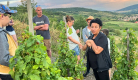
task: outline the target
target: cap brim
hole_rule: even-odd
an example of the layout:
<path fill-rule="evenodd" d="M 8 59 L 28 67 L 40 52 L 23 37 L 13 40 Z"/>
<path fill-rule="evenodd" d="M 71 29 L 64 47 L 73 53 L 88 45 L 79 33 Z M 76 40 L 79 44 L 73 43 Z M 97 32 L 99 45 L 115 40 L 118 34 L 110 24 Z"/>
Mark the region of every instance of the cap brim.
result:
<path fill-rule="evenodd" d="M 5 13 L 12 13 L 10 14 L 17 13 L 17 10 L 10 10 Z"/>
<path fill-rule="evenodd" d="M 93 19 L 86 19 L 86 21 L 91 20 Z"/>

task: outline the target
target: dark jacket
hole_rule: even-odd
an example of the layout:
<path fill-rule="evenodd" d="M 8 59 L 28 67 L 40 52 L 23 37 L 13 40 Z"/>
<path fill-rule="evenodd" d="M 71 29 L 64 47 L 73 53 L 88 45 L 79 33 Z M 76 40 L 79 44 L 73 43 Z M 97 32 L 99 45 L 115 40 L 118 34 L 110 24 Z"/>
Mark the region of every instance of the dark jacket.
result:
<path fill-rule="evenodd" d="M 109 68 L 112 68 L 112 63 L 109 55 L 108 46 L 108 42 L 105 43 L 107 43 L 103 51 L 99 54 L 97 54 L 97 60 L 98 68 L 98 72 L 101 72 L 105 70 L 109 70 Z M 106 34 L 105 36 L 103 33 L 99 32 L 99 33 L 95 39 L 95 43 L 97 46 L 98 41 L 102 38 L 100 37 L 106 37 L 107 40 Z M 87 39 L 92 39 L 93 37 L 93 35 L 92 35 Z"/>

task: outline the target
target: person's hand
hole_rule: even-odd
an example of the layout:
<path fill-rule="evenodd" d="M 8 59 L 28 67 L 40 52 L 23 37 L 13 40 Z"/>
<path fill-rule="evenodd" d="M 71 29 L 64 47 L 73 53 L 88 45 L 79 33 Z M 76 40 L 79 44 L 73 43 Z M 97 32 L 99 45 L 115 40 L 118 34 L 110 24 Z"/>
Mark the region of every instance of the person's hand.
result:
<path fill-rule="evenodd" d="M 80 32 L 78 28 L 76 31 L 77 34 Z"/>
<path fill-rule="evenodd" d="M 85 35 L 85 36 L 87 39 L 89 38 Z"/>
<path fill-rule="evenodd" d="M 87 40 L 86 43 L 87 46 L 90 47 L 92 46 L 91 41 L 93 40 Z"/>
<path fill-rule="evenodd" d="M 78 44 L 80 49 L 82 49 L 82 44 L 80 44 L 82 43 Z"/>
<path fill-rule="evenodd" d="M 14 25 L 14 23 L 11 23 L 11 25 Z"/>
<path fill-rule="evenodd" d="M 39 28 L 39 26 L 34 26 L 34 30 L 38 30 Z"/>

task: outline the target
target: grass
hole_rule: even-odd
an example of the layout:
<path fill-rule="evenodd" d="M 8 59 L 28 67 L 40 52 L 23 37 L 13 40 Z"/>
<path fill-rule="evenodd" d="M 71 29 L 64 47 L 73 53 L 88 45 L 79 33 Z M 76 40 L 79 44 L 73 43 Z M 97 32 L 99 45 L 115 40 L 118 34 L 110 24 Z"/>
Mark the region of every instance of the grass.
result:
<path fill-rule="evenodd" d="M 28 25 L 17 20 L 14 20 L 14 24 L 13 27 L 15 30 L 17 37 L 17 38 L 21 37 L 21 35 L 24 31 Z"/>
<path fill-rule="evenodd" d="M 119 21 L 107 21 L 109 22 L 104 22 L 103 25 L 104 23 L 103 28 L 110 28 L 114 29 L 125 30 L 127 28 L 132 28 L 134 30 L 138 31 L 138 24 L 136 23 L 129 22 Z"/>

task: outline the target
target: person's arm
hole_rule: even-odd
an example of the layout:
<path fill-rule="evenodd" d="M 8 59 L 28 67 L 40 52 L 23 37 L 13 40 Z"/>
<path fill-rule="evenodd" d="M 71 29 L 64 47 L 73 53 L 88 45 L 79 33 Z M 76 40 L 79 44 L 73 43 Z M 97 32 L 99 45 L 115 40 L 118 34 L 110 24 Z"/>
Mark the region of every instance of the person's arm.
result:
<path fill-rule="evenodd" d="M 8 42 L 3 40 L 3 36 L 1 34 L 0 37 L 0 64 L 5 66 L 9 66 L 9 62 L 10 58 L 14 57 L 9 55 L 9 50 L 7 46 L 4 44 L 8 44 Z"/>
<path fill-rule="evenodd" d="M 74 39 L 73 40 L 72 36 L 69 36 L 68 39 L 74 43 L 78 44 L 80 48 L 82 48 L 82 44 Z"/>
<path fill-rule="evenodd" d="M 49 29 L 49 25 L 50 25 L 48 17 L 43 15 L 44 19 L 44 25 L 40 25 L 41 28 L 37 29 L 40 30 L 48 30 Z"/>
<path fill-rule="evenodd" d="M 82 48 L 82 49 L 84 52 L 87 48 L 87 44 L 85 44 Z"/>
<path fill-rule="evenodd" d="M 48 30 L 49 28 L 49 24 L 43 24 L 45 25 L 40 25 L 41 28 L 37 29 L 40 30 Z"/>
<path fill-rule="evenodd" d="M 101 47 L 96 45 L 94 41 L 92 39 L 91 42 L 91 46 L 93 50 L 95 53 L 96 54 L 100 54 L 104 49 Z"/>
<path fill-rule="evenodd" d="M 91 40 L 87 40 L 85 45 L 84 45 L 82 49 L 85 50 L 88 48 L 86 47 L 91 47 Z"/>
<path fill-rule="evenodd" d="M 90 41 L 91 43 L 90 47 L 91 45 L 92 47 L 92 48 L 95 53 L 96 54 L 100 54 L 104 49 L 108 43 L 107 38 L 106 36 L 101 36 L 97 42 L 97 44 L 94 44 L 96 43 L 92 40 Z M 107 48 L 108 48 L 108 47 L 107 46 Z"/>
<path fill-rule="evenodd" d="M 83 29 L 82 33 L 83 37 L 83 41 L 85 42 L 89 39 L 86 37 L 85 30 L 85 29 Z"/>
<path fill-rule="evenodd" d="M 76 31 L 77 34 L 80 32 L 78 28 Z"/>
<path fill-rule="evenodd" d="M 35 25 L 34 30 L 37 30 L 41 28 L 41 26 L 36 26 Z"/>

